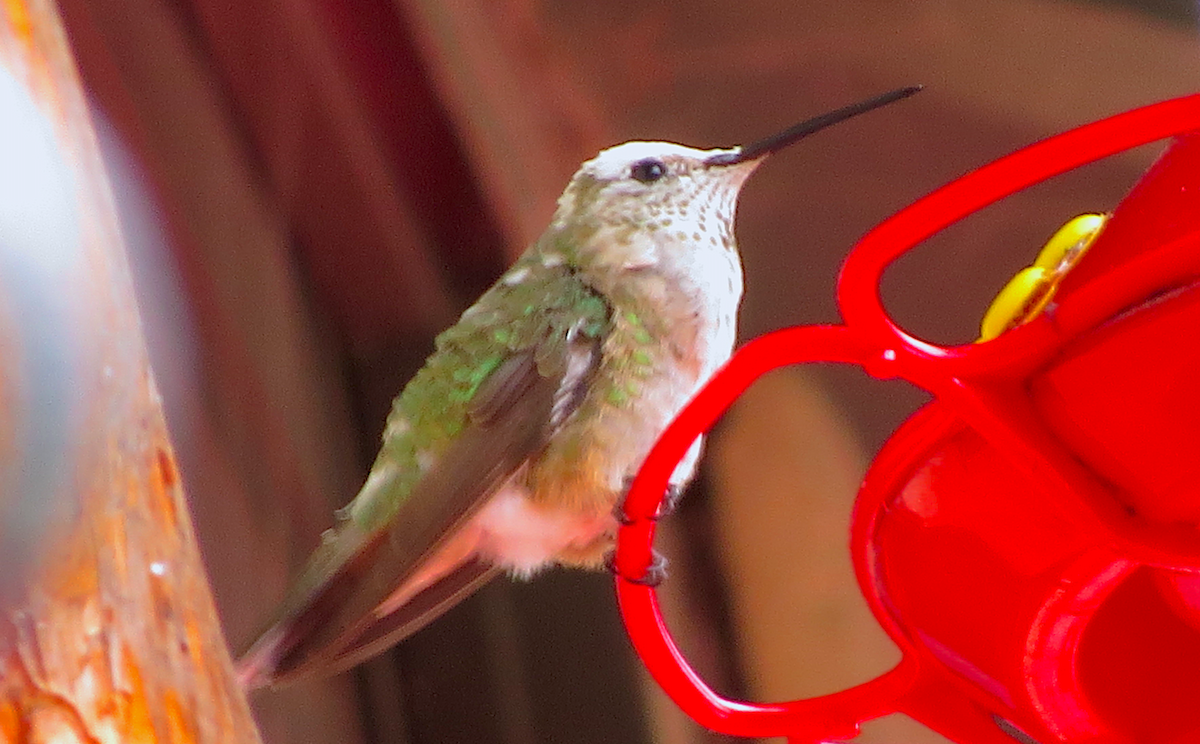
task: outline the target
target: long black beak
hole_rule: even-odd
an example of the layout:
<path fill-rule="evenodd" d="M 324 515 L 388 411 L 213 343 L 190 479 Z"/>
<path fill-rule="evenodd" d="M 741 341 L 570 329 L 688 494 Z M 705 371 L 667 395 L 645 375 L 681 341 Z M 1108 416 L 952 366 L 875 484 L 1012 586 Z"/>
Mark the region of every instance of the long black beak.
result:
<path fill-rule="evenodd" d="M 707 159 L 704 164 L 711 166 L 731 165 L 757 159 L 780 150 L 814 133 L 858 115 L 906 98 L 922 90 L 923 86 L 918 85 L 901 88 L 815 117 L 795 125 L 781 132 L 741 147 L 731 152 L 720 153 Z"/>

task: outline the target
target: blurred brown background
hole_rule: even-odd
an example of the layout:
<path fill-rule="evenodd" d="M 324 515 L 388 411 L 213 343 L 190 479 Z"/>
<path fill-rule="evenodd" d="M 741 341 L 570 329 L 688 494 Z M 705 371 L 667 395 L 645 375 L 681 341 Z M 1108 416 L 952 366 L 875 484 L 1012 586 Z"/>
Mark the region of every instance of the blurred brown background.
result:
<path fill-rule="evenodd" d="M 388 403 L 430 349 L 431 341 L 542 228 L 569 173 L 599 148 L 628 139 L 666 139 L 699 146 L 732 145 L 883 90 L 920 81 L 929 88 L 918 97 L 822 134 L 765 165 L 744 191 L 737 228 L 748 279 L 741 337 L 788 325 L 837 320 L 832 288 L 838 265 L 857 237 L 886 216 L 941 183 L 1039 137 L 1141 104 L 1194 91 L 1200 79 L 1191 5 L 1025 0 L 666 1 L 472 0 L 61 0 L 65 21 L 103 125 L 151 346 L 205 556 L 231 645 L 246 644 L 339 506 L 353 495 L 373 454 Z M 923 398 L 919 392 L 840 369 L 778 372 L 751 389 L 717 430 L 700 483 L 659 539 L 674 568 L 661 593 L 673 626 L 695 663 L 721 691 L 757 700 L 812 695 L 847 687 L 888 668 L 896 655 L 856 594 L 845 544 L 853 491 L 872 452 Z M 692 726 L 644 676 L 619 627 L 608 577 L 559 571 L 527 584 L 497 582 L 440 621 L 355 673 L 253 698 L 266 742 L 299 742 L 696 742 L 721 740 Z M 1080 211 L 1111 208 L 1155 152 L 1143 151 L 1106 161 L 1015 197 L 954 228 L 896 267 L 883 287 L 890 308 L 910 328 L 936 341 L 968 341 L 991 296 L 1059 224 Z M 935 742 L 939 738 L 909 721 L 885 720 L 869 726 L 864 742 Z"/>

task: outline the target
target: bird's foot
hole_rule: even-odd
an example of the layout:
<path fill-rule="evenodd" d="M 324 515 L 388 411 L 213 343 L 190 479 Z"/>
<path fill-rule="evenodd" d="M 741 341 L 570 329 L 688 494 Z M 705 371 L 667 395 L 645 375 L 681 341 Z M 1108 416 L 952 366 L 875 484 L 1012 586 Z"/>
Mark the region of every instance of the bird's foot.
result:
<path fill-rule="evenodd" d="M 666 577 L 666 567 L 668 562 L 666 558 L 656 551 L 652 550 L 650 563 L 641 577 L 634 578 L 623 575 L 618 570 L 615 560 L 616 555 L 615 551 L 611 551 L 605 555 L 604 564 L 610 573 L 634 584 L 650 587 L 657 587 Z"/>

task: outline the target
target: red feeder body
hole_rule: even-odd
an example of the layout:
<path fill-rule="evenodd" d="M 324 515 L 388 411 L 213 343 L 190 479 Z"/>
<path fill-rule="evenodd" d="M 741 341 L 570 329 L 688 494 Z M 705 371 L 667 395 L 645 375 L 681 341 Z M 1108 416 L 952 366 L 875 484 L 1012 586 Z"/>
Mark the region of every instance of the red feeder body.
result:
<path fill-rule="evenodd" d="M 904 652 L 900 666 L 880 678 L 843 692 L 809 700 L 763 705 L 722 700 L 691 671 L 669 637 L 650 588 L 618 578 L 618 593 L 632 640 L 653 674 L 684 710 L 709 728 L 742 736 L 788 736 L 792 742 L 813 742 L 852 737 L 863 720 L 902 711 L 960 743 L 1085 742 L 1092 744 L 1200 741 L 1200 386 L 1200 137 L 1200 95 L 1140 109 L 1052 138 L 974 172 L 909 207 L 865 236 L 847 260 L 837 289 L 846 325 L 786 329 L 746 344 L 665 433 L 632 488 L 625 510 L 634 522 L 621 530 L 617 566 L 624 576 L 637 577 L 648 563 L 655 509 L 669 474 L 688 447 L 757 376 L 784 364 L 824 361 L 858 364 L 876 376 L 905 378 L 936 396 L 896 432 L 872 464 L 856 502 L 851 545 L 861 588 L 880 622 Z M 1116 210 L 1093 246 L 1063 280 L 1051 305 L 1043 314 L 987 343 L 945 349 L 916 339 L 894 325 L 880 305 L 877 280 L 898 255 L 958 219 L 1025 186 L 1129 147 L 1180 135 Z"/>

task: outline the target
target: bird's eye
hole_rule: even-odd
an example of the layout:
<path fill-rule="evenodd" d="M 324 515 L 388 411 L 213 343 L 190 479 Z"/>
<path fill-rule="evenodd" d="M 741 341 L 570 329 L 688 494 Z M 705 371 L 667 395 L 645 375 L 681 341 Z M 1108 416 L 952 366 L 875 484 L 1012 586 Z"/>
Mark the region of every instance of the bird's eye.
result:
<path fill-rule="evenodd" d="M 651 183 L 661 179 L 666 175 L 667 169 L 664 163 L 657 159 L 649 158 L 634 163 L 631 167 L 630 174 L 633 179 L 643 183 Z"/>

